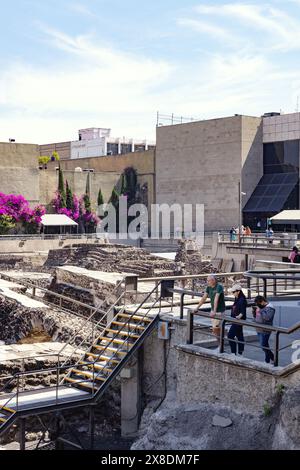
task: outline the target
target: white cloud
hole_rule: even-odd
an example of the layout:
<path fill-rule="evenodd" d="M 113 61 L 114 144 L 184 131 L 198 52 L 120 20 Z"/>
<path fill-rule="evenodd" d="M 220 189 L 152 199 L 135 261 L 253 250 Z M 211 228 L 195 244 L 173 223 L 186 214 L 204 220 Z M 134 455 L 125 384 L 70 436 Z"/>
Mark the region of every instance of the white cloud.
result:
<path fill-rule="evenodd" d="M 55 116 L 66 116 L 66 120 L 79 121 L 72 116 L 79 116 L 81 120 L 81 127 L 87 125 L 98 125 L 102 118 L 121 122 L 120 116 L 125 121 L 129 117 L 135 114 L 137 120 L 147 113 L 154 117 L 156 109 L 153 105 L 152 97 L 156 92 L 156 88 L 166 83 L 172 69 L 171 65 L 164 61 L 156 61 L 143 57 L 130 55 L 113 49 L 100 46 L 90 38 L 84 36 L 74 37 L 50 29 L 46 31 L 48 38 L 55 47 L 66 52 L 70 59 L 66 64 L 51 64 L 48 69 L 43 69 L 21 62 L 12 64 L 0 73 L 0 103 L 3 107 L 18 110 L 24 116 L 30 115 L 41 117 L 38 134 L 33 127 L 31 132 L 26 134 L 27 138 L 38 139 L 48 140 L 52 129 L 42 124 L 43 120 L 55 121 Z M 21 125 L 20 130 L 20 139 L 24 134 Z M 105 126 L 110 126 L 110 122 L 101 122 Z M 137 124 L 137 132 L 142 131 Z M 151 135 L 154 130 L 150 129 Z M 145 137 L 144 131 L 141 136 Z"/>
<path fill-rule="evenodd" d="M 268 40 L 274 49 L 283 50 L 290 50 L 300 48 L 300 21 L 285 12 L 281 9 L 277 9 L 266 3 L 257 4 L 231 3 L 227 3 L 222 5 L 199 5 L 193 10 L 201 16 L 225 17 L 229 20 L 237 20 L 238 24 L 246 26 L 248 28 L 260 31 L 265 34 L 265 40 Z M 255 43 L 256 38 L 254 36 L 250 38 Z M 260 43 L 260 47 L 264 48 L 265 44 Z M 239 33 L 242 39 L 243 34 Z"/>
<path fill-rule="evenodd" d="M 205 55 L 195 52 L 192 58 L 183 62 L 171 63 L 166 60 L 155 60 L 136 54 L 131 54 L 105 46 L 91 35 L 71 36 L 59 31 L 43 27 L 46 39 L 55 49 L 62 52 L 66 60 L 50 64 L 45 68 L 22 62 L 13 62 L 0 71 L 0 140 L 14 137 L 19 141 L 42 143 L 75 139 L 78 128 L 96 126 L 111 127 L 115 136 L 154 138 L 156 111 L 200 118 L 217 117 L 236 113 L 258 115 L 266 111 L 283 109 L 287 111 L 294 111 L 297 96 L 300 92 L 299 69 L 293 64 L 284 68 L 265 54 L 256 50 L 234 50 L 221 53 L 210 51 Z M 211 34 L 216 34 L 216 30 L 210 29 Z M 219 38 L 224 32 L 218 30 Z"/>
<path fill-rule="evenodd" d="M 179 26 L 183 26 L 189 29 L 200 33 L 207 34 L 218 40 L 224 41 L 228 42 L 232 44 L 235 38 L 227 29 L 198 19 L 185 18 L 181 18 L 176 21 Z"/>

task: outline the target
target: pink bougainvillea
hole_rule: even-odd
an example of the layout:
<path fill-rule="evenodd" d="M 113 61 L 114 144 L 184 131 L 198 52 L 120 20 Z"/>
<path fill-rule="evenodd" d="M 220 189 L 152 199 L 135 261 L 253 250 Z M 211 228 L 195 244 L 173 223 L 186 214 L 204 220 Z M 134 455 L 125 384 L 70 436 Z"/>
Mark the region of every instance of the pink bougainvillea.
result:
<path fill-rule="evenodd" d="M 39 225 L 41 222 L 41 218 L 46 212 L 45 208 L 39 205 L 32 209 L 29 204 L 27 200 L 21 195 L 6 194 L 0 193 L 0 216 L 4 215 L 10 217 L 15 223 L 19 223 L 23 225 Z"/>
<path fill-rule="evenodd" d="M 79 206 L 79 200 L 77 196 L 73 194 L 73 205 L 72 209 L 67 209 L 66 207 L 62 207 L 60 192 L 56 192 L 55 197 L 53 201 L 53 206 L 56 214 L 62 214 L 66 215 L 76 222 L 78 221 L 80 215 Z"/>
<path fill-rule="evenodd" d="M 76 222 L 82 221 L 85 227 L 90 227 L 94 229 L 99 222 L 99 220 L 96 214 L 90 211 L 86 210 L 84 202 L 84 195 L 80 199 L 73 193 L 73 202 L 71 210 L 63 206 L 60 193 L 57 191 L 53 200 L 53 207 L 56 214 L 62 214 L 66 215 Z"/>

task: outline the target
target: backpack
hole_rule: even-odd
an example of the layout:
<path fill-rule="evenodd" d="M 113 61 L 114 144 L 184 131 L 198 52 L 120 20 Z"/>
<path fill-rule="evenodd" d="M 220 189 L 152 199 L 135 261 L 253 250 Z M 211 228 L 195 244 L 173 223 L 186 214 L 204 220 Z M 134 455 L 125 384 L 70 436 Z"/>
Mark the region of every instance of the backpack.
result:
<path fill-rule="evenodd" d="M 297 253 L 294 259 L 294 263 L 296 263 L 300 264 L 300 254 L 298 253 Z"/>

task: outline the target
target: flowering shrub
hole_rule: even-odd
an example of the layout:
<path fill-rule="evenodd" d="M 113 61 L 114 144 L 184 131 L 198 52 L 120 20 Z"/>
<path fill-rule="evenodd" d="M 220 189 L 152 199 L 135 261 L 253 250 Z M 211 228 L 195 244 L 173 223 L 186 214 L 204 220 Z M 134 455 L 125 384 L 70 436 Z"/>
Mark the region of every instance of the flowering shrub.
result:
<path fill-rule="evenodd" d="M 15 228 L 15 224 L 13 220 L 10 216 L 3 214 L 4 215 L 0 215 L 0 235 L 4 235 L 8 233 L 11 229 Z"/>
<path fill-rule="evenodd" d="M 38 227 L 41 222 L 41 218 L 46 212 L 44 206 L 38 206 L 32 209 L 29 205 L 28 201 L 21 195 L 12 195 L 14 194 L 7 195 L 0 192 L 0 215 L 2 222 L 2 227 L 7 226 L 7 219 L 3 218 L 4 216 L 9 218 L 10 223 L 13 224 L 12 229 L 17 223 L 26 231 L 36 231 Z"/>
<path fill-rule="evenodd" d="M 76 222 L 78 221 L 80 215 L 79 208 L 79 200 L 77 196 L 73 195 L 72 207 L 70 208 L 63 207 L 64 204 L 63 204 L 60 192 L 56 191 L 55 197 L 53 201 L 53 206 L 56 214 L 63 214 L 69 217 Z"/>

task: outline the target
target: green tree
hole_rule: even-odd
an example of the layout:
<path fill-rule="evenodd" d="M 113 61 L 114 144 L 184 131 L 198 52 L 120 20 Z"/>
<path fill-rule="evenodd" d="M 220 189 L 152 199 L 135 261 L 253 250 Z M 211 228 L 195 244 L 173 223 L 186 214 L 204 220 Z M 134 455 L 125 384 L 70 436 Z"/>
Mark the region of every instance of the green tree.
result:
<path fill-rule="evenodd" d="M 61 208 L 65 208 L 66 206 L 66 195 L 64 183 L 64 178 L 62 169 L 59 166 L 59 173 L 58 188 L 58 192 L 60 196 L 61 204 Z"/>
<path fill-rule="evenodd" d="M 122 176 L 122 181 L 120 194 L 122 195 L 126 195 L 128 190 L 127 185 L 127 178 L 125 173 L 123 173 Z"/>
<path fill-rule="evenodd" d="M 116 229 L 118 233 L 119 231 L 119 199 L 120 195 L 116 189 L 117 188 L 114 188 L 109 202 L 112 204 L 116 211 Z"/>
<path fill-rule="evenodd" d="M 66 208 L 69 210 L 73 210 L 74 206 L 73 197 L 73 193 L 69 185 L 67 179 L 66 182 Z"/>
<path fill-rule="evenodd" d="M 99 189 L 97 201 L 98 207 L 103 205 L 104 204 L 104 200 L 103 195 L 101 189 Z"/>
<path fill-rule="evenodd" d="M 86 193 L 83 197 L 85 210 L 86 212 L 91 213 L 92 209 L 91 207 L 91 203 L 90 196 Z"/>
<path fill-rule="evenodd" d="M 4 235 L 8 233 L 11 229 L 15 228 L 15 224 L 13 219 L 11 216 L 3 214 L 3 215 L 0 216 L 0 235 Z"/>

